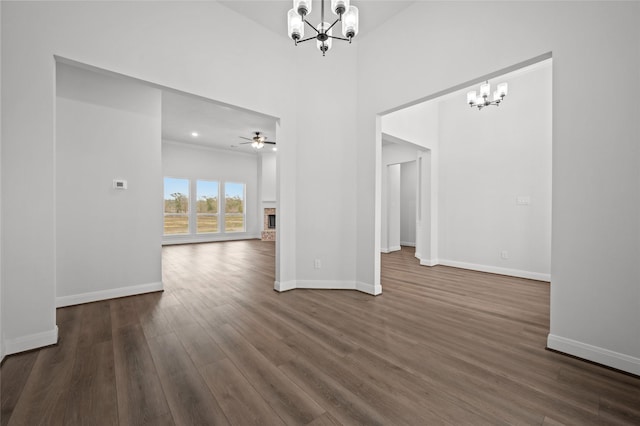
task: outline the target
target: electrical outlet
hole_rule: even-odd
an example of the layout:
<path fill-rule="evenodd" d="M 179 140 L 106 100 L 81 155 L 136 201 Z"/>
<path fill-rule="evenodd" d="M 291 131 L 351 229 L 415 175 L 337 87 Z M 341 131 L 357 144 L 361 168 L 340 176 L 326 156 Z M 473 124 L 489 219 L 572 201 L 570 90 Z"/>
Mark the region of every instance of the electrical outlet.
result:
<path fill-rule="evenodd" d="M 319 259 L 315 259 L 314 262 L 314 268 L 316 269 L 320 269 L 321 267 L 321 260 Z"/>
<path fill-rule="evenodd" d="M 506 250 L 502 250 L 500 254 L 501 259 L 507 259 L 509 258 L 508 253 Z"/>

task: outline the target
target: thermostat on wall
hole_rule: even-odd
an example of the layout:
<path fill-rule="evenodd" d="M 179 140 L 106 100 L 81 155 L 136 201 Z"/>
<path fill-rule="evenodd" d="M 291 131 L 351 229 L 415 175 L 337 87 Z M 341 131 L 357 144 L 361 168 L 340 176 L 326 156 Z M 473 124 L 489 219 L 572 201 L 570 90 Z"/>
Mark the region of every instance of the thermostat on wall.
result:
<path fill-rule="evenodd" d="M 126 180 L 118 179 L 114 179 L 113 182 L 113 188 L 116 189 L 127 189 L 127 182 Z"/>

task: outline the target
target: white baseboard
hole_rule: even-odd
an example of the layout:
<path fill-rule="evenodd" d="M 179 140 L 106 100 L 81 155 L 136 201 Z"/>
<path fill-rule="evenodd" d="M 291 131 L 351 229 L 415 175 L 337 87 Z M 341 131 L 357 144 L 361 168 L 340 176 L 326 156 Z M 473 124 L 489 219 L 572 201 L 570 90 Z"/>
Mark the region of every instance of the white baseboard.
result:
<path fill-rule="evenodd" d="M 382 288 L 380 284 L 376 285 L 371 284 L 358 281 L 356 281 L 356 290 L 365 293 L 376 296 L 382 293 Z"/>
<path fill-rule="evenodd" d="M 429 266 L 434 266 L 437 264 L 465 269 L 504 275 L 541 281 L 550 282 L 551 278 L 550 274 L 539 273 L 535 272 L 505 268 L 487 265 L 483 265 L 464 262 L 454 261 L 441 259 L 432 265 L 426 265 Z"/>
<path fill-rule="evenodd" d="M 401 250 L 401 246 L 393 246 L 386 248 L 382 248 L 380 249 L 381 253 L 390 253 L 392 252 Z"/>
<path fill-rule="evenodd" d="M 548 348 L 607 366 L 637 375 L 640 375 L 640 358 L 627 355 L 599 347 L 577 341 L 559 336 L 549 334 L 547 341 Z"/>
<path fill-rule="evenodd" d="M 374 285 L 362 282 L 350 281 L 326 280 L 299 280 L 295 281 L 280 282 L 276 281 L 274 284 L 274 290 L 281 292 L 288 291 L 294 289 L 327 289 L 350 290 L 356 290 L 373 295 L 377 295 L 381 293 L 382 289 L 380 285 Z"/>
<path fill-rule="evenodd" d="M 210 236 L 197 236 L 185 235 L 165 236 L 162 240 L 162 245 L 192 244 L 199 243 L 233 241 L 255 239 L 261 239 L 261 234 L 248 234 L 244 233 L 240 235 L 229 234 Z"/>
<path fill-rule="evenodd" d="M 4 340 L 4 355 L 9 355 L 51 345 L 56 344 L 58 340 L 58 327 L 54 326 L 52 330 L 32 334 L 11 339 Z"/>
<path fill-rule="evenodd" d="M 296 288 L 307 289 L 335 289 L 352 290 L 356 290 L 356 285 L 355 281 L 329 280 L 296 280 Z"/>
<path fill-rule="evenodd" d="M 274 290 L 279 292 L 283 292 L 291 290 L 296 288 L 296 282 L 294 281 L 289 281 L 285 282 L 275 281 L 274 284 Z"/>
<path fill-rule="evenodd" d="M 92 302 L 116 298 L 129 296 L 159 291 L 163 291 L 163 282 L 155 282 L 151 283 L 131 286 L 79 294 L 66 296 L 61 296 L 56 298 L 56 306 L 57 308 Z"/>
<path fill-rule="evenodd" d="M 401 241 L 400 244 L 401 246 L 405 246 L 414 247 L 416 246 L 416 243 L 414 242 L 407 242 Z"/>
<path fill-rule="evenodd" d="M 420 259 L 420 265 L 424 266 L 428 266 L 431 267 L 440 264 L 438 259 Z"/>
<path fill-rule="evenodd" d="M 420 253 L 416 252 L 414 253 L 414 257 L 415 257 L 419 259 L 421 259 L 422 255 Z"/>

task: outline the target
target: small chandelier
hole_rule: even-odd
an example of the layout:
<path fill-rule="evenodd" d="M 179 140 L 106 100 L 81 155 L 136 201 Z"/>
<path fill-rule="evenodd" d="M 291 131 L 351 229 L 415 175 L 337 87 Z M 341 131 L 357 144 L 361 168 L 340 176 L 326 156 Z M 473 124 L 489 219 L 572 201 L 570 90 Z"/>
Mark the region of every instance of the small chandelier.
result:
<path fill-rule="evenodd" d="M 314 27 L 312 24 L 307 21 L 306 16 L 311 13 L 312 4 L 312 0 L 293 0 L 293 7 L 288 13 L 288 35 L 296 44 L 315 39 L 317 47 L 324 55 L 332 47 L 332 39 L 336 39 L 351 42 L 358 32 L 359 22 L 359 13 L 358 8 L 354 6 L 350 6 L 350 0 L 331 0 L 331 11 L 339 17 L 331 24 L 325 22 L 325 1 L 321 0 L 321 23 Z M 342 37 L 333 36 L 333 28 L 338 22 L 342 23 Z M 305 23 L 315 32 L 312 37 L 304 38 L 304 29 Z"/>
<path fill-rule="evenodd" d="M 505 82 L 498 84 L 497 89 L 493 94 L 493 100 L 489 101 L 489 95 L 491 91 L 488 81 L 480 86 L 480 91 L 479 96 L 476 96 L 476 91 L 471 91 L 467 93 L 467 103 L 472 107 L 476 106 L 479 110 L 487 106 L 493 105 L 498 106 L 502 102 L 508 91 L 508 86 Z"/>

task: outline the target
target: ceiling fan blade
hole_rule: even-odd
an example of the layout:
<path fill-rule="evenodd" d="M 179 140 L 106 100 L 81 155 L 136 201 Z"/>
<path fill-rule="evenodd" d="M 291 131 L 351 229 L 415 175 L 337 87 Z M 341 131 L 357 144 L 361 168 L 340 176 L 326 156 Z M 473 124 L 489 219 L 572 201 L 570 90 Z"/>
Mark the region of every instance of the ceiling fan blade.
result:
<path fill-rule="evenodd" d="M 248 138 L 240 136 L 239 137 L 239 138 L 250 141 L 253 141 L 253 139 Z"/>
<path fill-rule="evenodd" d="M 252 141 L 248 142 L 239 143 L 239 145 L 250 144 L 254 142 Z"/>
<path fill-rule="evenodd" d="M 277 143 L 274 141 L 264 141 L 264 144 L 271 144 L 275 145 Z"/>

